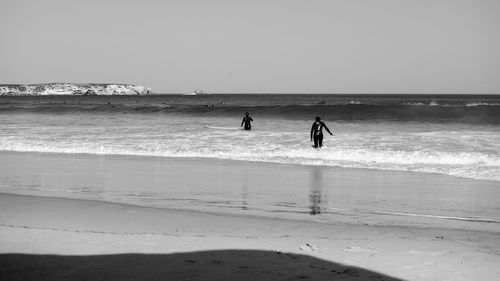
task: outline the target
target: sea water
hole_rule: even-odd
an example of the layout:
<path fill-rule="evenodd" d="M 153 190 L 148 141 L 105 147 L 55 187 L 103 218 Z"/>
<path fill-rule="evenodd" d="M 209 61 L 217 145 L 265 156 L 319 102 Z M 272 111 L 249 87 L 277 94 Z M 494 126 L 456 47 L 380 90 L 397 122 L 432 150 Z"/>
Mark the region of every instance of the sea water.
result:
<path fill-rule="evenodd" d="M 330 166 L 435 173 L 473 179 L 500 181 L 500 96 L 457 95 L 453 96 L 417 95 L 203 95 L 193 96 L 171 95 L 135 96 L 96 96 L 92 97 L 70 96 L 0 97 L 0 151 L 16 151 L 154 156 L 162 157 L 212 158 L 292 164 Z M 333 133 L 331 137 L 325 132 L 324 147 L 316 150 L 311 147 L 310 134 L 311 126 L 316 116 L 320 116 Z M 251 131 L 237 130 L 247 110 L 254 120 Z"/>

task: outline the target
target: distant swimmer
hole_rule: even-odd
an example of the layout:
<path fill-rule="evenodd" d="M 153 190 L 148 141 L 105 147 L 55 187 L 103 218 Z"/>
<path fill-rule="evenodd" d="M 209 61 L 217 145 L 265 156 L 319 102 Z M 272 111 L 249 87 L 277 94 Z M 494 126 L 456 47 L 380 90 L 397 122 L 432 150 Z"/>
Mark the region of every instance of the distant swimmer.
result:
<path fill-rule="evenodd" d="M 322 129 L 325 128 L 327 132 L 331 135 L 333 135 L 328 128 L 325 123 L 321 121 L 320 117 L 316 117 L 316 121 L 313 124 L 311 130 L 310 136 L 312 142 L 314 138 L 314 148 L 318 148 L 322 147 L 323 136 Z"/>
<path fill-rule="evenodd" d="M 247 130 L 251 130 L 251 121 L 253 121 L 253 119 L 249 116 L 249 112 L 246 112 L 245 116 L 244 116 L 241 124 L 240 127 L 244 125 L 244 129 Z"/>

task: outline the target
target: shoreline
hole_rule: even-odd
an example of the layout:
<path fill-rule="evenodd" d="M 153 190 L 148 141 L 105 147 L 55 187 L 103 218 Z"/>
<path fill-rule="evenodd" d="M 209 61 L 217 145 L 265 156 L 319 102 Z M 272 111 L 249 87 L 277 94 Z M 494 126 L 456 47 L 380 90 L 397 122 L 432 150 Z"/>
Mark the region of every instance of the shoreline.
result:
<path fill-rule="evenodd" d="M 404 228 L 425 229 L 431 228 L 436 230 L 449 231 L 457 230 L 489 233 L 495 233 L 500 230 L 500 226 L 497 227 L 476 229 L 474 228 L 465 228 L 457 226 L 451 227 L 448 225 L 427 225 L 384 224 L 379 221 L 375 223 L 348 221 L 344 220 L 334 221 L 317 220 L 304 218 L 277 217 L 254 214 L 220 212 L 208 210 L 203 210 L 176 208 L 160 207 L 155 206 L 139 205 L 129 203 L 110 201 L 80 198 L 73 198 L 53 196 L 48 196 L 21 194 L 14 193 L 0 192 L 0 197 L 12 197 L 29 198 L 33 200 L 41 199 L 44 200 L 57 200 L 72 201 L 91 204 L 106 204 L 115 206 L 117 208 L 130 208 L 149 209 L 166 212 L 173 213 L 196 215 L 200 215 L 205 214 L 215 216 L 223 216 L 238 219 L 242 219 L 246 218 L 276 221 L 277 220 L 291 223 L 295 222 L 300 223 L 323 224 L 332 226 L 338 224 L 355 226 L 386 227 Z M 477 223 L 496 224 L 499 222 L 466 220 L 451 218 L 429 217 L 430 219 L 459 221 L 464 221 L 468 223 Z M 389 216 L 400 216 L 397 214 L 386 214 Z"/>
<path fill-rule="evenodd" d="M 491 228 L 481 229 L 473 229 L 457 227 L 450 227 L 447 225 L 416 225 L 394 224 L 384 224 L 379 221 L 375 223 L 348 221 L 341 220 L 337 221 L 327 221 L 302 218 L 276 217 L 254 214 L 231 213 L 202 210 L 160 207 L 143 205 L 136 205 L 128 203 L 79 198 L 71 198 L 51 196 L 46 196 L 30 195 L 10 193 L 0 192 L 0 200 L 7 200 L 4 198 L 13 198 L 13 200 L 26 200 L 37 201 L 37 199 L 51 201 L 67 201 L 68 203 L 96 205 L 108 205 L 110 208 L 123 209 L 131 208 L 136 209 L 142 209 L 179 215 L 202 216 L 204 215 L 216 217 L 225 217 L 237 220 L 242 219 L 259 220 L 272 222 L 279 221 L 285 222 L 290 224 L 297 223 L 309 225 L 323 225 L 326 227 L 338 225 L 342 225 L 352 227 L 395 228 L 421 230 L 425 231 L 432 229 L 439 232 L 454 231 L 460 231 L 474 233 L 481 233 L 499 235 L 500 239 L 500 226 Z M 476 223 L 497 224 L 490 222 L 480 222 Z M 0 227 L 5 226 L 10 227 L 15 225 L 4 225 L 0 224 Z"/>

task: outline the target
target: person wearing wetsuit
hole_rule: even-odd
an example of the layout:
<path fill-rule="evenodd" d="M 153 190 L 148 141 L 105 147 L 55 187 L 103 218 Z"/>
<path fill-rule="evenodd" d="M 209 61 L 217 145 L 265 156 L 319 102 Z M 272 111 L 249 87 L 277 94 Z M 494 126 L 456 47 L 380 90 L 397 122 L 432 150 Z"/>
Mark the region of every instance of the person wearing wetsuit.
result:
<path fill-rule="evenodd" d="M 325 123 L 321 121 L 320 117 L 316 117 L 316 121 L 314 122 L 312 126 L 310 136 L 311 136 L 311 140 L 312 142 L 314 138 L 314 148 L 318 148 L 322 147 L 322 143 L 323 137 L 322 129 L 325 128 L 327 132 L 331 135 L 333 135 L 328 128 Z"/>
<path fill-rule="evenodd" d="M 241 124 L 240 127 L 244 125 L 244 129 L 247 130 L 251 130 L 251 121 L 253 121 L 253 119 L 249 116 L 249 112 L 246 112 L 245 116 L 244 116 Z"/>

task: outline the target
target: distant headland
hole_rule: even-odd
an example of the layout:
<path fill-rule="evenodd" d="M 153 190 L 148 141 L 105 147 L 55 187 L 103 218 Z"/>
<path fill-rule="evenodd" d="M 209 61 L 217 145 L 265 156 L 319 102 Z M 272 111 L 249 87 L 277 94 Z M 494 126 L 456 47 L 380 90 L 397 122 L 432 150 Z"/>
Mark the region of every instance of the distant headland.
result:
<path fill-rule="evenodd" d="M 41 84 L 0 84 L 0 95 L 22 96 L 23 95 L 88 95 L 86 96 L 95 95 L 147 95 L 152 93 L 151 88 L 129 84 L 109 84 L 87 83 L 45 83 Z"/>

